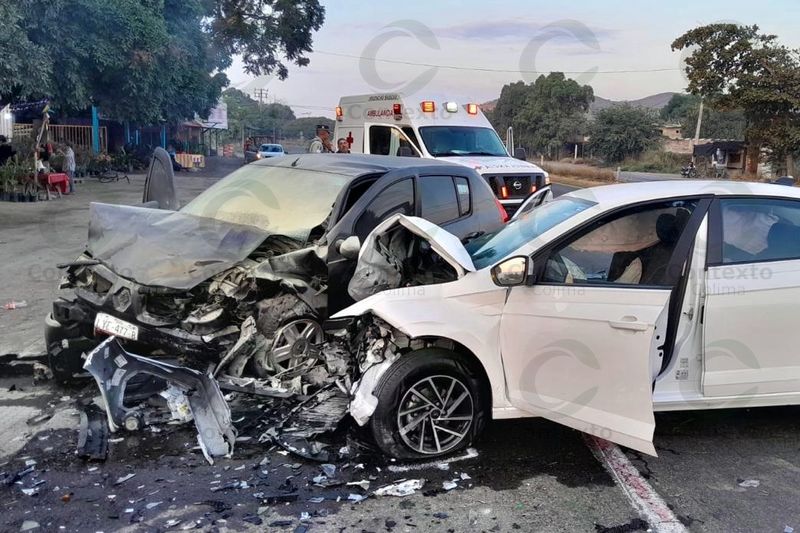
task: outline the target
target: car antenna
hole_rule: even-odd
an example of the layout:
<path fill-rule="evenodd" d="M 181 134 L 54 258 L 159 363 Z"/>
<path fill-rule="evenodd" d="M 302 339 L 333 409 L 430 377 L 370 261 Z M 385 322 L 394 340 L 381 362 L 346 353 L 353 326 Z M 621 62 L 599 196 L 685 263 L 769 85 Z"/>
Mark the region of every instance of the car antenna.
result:
<path fill-rule="evenodd" d="M 298 157 L 291 165 L 292 167 L 296 167 L 299 161 L 300 161 L 300 157 Z"/>

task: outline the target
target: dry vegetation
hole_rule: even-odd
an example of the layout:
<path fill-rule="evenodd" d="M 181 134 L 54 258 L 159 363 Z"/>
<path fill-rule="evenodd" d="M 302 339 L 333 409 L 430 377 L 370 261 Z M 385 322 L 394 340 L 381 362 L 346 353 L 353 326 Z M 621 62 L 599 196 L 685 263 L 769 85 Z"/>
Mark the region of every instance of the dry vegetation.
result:
<path fill-rule="evenodd" d="M 585 164 L 581 164 L 562 162 L 551 161 L 543 163 L 542 167 L 556 180 L 572 180 L 577 179 L 582 180 L 586 180 L 603 183 L 614 183 L 616 180 L 614 171 L 607 168 L 601 168 Z"/>

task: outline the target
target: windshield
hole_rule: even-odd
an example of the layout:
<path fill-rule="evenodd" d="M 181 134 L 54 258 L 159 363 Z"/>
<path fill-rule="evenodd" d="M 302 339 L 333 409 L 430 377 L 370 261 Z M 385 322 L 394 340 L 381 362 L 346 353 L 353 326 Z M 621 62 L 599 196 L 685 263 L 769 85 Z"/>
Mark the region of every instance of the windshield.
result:
<path fill-rule="evenodd" d="M 431 155 L 435 157 L 450 156 L 460 156 L 479 155 L 508 157 L 506 149 L 495 131 L 491 128 L 463 126 L 426 126 L 419 129 L 423 142 Z"/>
<path fill-rule="evenodd" d="M 283 167 L 256 165 L 251 164 L 243 167 L 218 182 L 191 201 L 181 211 L 189 214 L 257 227 L 268 231 L 272 234 L 280 234 L 302 241 L 306 241 L 312 229 L 324 222 L 329 215 L 339 192 L 348 184 L 351 178 L 338 174 Z"/>
<path fill-rule="evenodd" d="M 267 144 L 263 144 L 260 150 L 263 152 L 281 152 L 283 148 L 279 145 Z"/>
<path fill-rule="evenodd" d="M 503 227 L 499 231 L 485 235 L 469 243 L 466 247 L 477 270 L 491 265 L 552 228 L 594 205 L 591 201 L 567 197 L 561 197 L 528 212 Z"/>

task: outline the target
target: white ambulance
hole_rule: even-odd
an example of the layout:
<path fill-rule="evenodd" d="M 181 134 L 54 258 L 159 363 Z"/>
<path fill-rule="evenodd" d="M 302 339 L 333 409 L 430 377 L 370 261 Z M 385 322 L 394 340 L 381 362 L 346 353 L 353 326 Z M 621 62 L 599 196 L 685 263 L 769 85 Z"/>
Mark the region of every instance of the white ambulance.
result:
<path fill-rule="evenodd" d="M 441 159 L 473 168 L 485 178 L 509 214 L 513 213 L 527 196 L 549 183 L 548 174 L 538 166 L 525 161 L 524 150 L 517 149 L 517 157 L 511 157 L 503 143 L 477 104 L 434 99 L 413 101 L 399 94 L 372 94 L 342 97 L 336 109 L 336 123 L 333 141 L 345 139 L 354 153 L 420 157 Z"/>

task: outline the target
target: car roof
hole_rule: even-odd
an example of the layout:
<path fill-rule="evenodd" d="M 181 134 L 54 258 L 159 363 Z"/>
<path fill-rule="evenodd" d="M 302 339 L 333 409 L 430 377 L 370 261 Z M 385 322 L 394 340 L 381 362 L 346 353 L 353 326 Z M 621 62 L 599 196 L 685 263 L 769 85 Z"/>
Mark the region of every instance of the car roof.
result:
<path fill-rule="evenodd" d="M 645 201 L 676 197 L 708 195 L 727 196 L 772 196 L 777 197 L 800 198 L 800 188 L 774 184 L 737 181 L 691 180 L 670 180 L 666 181 L 641 182 L 607 185 L 574 190 L 564 196 L 574 197 L 596 202 L 605 207 L 622 206 Z"/>
<path fill-rule="evenodd" d="M 334 173 L 355 178 L 369 174 L 382 174 L 392 170 L 407 168 L 417 168 L 421 169 L 430 168 L 449 168 L 461 175 L 467 167 L 448 162 L 431 159 L 422 159 L 414 157 L 405 157 L 357 154 L 294 154 L 276 158 L 257 161 L 249 164 L 259 166 L 276 166 Z"/>

